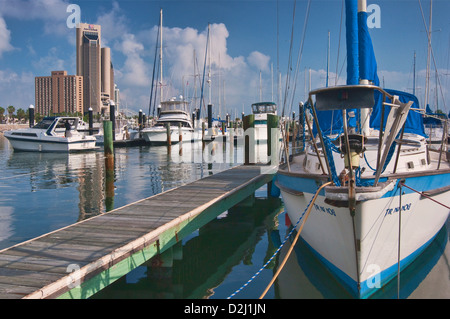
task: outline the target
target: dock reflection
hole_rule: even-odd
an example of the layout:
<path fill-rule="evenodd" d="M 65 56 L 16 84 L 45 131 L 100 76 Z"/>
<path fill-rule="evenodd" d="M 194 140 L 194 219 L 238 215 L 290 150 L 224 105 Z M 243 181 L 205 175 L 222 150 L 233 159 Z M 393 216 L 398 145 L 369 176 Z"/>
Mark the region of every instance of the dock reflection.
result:
<path fill-rule="evenodd" d="M 270 236 L 271 231 L 278 228 L 278 221 L 277 216 L 282 209 L 281 198 L 256 198 L 252 197 L 225 212 L 183 240 L 178 247 L 174 247 L 169 258 L 154 258 L 95 295 L 94 298 L 146 298 L 169 299 L 175 298 L 186 299 L 197 299 L 214 297 L 214 288 L 220 285 L 231 271 L 233 267 L 241 263 L 250 264 L 257 245 L 266 235 L 269 243 L 265 255 L 267 260 L 278 247 L 272 244 Z M 275 265 L 275 261 L 268 266 L 269 269 Z"/>

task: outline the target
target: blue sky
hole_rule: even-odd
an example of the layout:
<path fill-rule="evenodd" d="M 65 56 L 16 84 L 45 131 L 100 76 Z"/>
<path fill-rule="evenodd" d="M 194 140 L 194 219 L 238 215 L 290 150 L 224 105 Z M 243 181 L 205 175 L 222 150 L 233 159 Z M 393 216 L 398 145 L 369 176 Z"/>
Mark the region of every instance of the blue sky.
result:
<path fill-rule="evenodd" d="M 164 88 L 167 98 L 183 94 L 191 100 L 194 95 L 194 49 L 201 79 L 203 69 L 208 23 L 211 23 L 212 76 L 211 99 L 217 111 L 233 113 L 249 112 L 251 103 L 259 101 L 261 91 L 263 100 L 271 100 L 273 87 L 273 99 L 277 102 L 277 66 L 281 74 L 283 97 L 291 40 L 291 29 L 294 22 L 294 34 L 292 47 L 293 79 L 304 27 L 308 1 L 304 0 L 232 0 L 186 1 L 166 0 L 79 1 L 71 0 L 0 0 L 0 106 L 5 108 L 9 105 L 25 109 L 34 102 L 34 77 L 50 75 L 51 70 L 65 70 L 75 75 L 75 30 L 67 27 L 67 19 L 71 13 L 66 11 L 68 4 L 79 4 L 82 22 L 102 25 L 102 46 L 110 46 L 116 75 L 115 81 L 121 92 L 122 107 L 134 111 L 142 110 L 148 112 L 155 43 L 160 8 L 163 9 Z M 389 88 L 412 91 L 413 81 L 413 56 L 416 51 L 416 94 L 422 103 L 424 97 L 427 54 L 427 37 L 418 0 L 368 0 L 368 5 L 375 4 L 380 8 L 381 27 L 370 29 L 377 60 L 380 80 Z M 306 87 L 309 86 L 309 69 L 311 69 L 311 87 L 315 88 L 325 86 L 326 76 L 328 31 L 331 37 L 330 58 L 330 83 L 335 84 L 337 68 L 339 76 L 338 84 L 345 83 L 345 29 L 342 29 L 338 68 L 337 63 L 342 0 L 311 0 L 294 99 L 295 103 L 305 98 L 305 69 L 307 78 Z M 438 88 L 438 106 L 448 113 L 450 109 L 449 53 L 450 47 L 450 0 L 433 0 L 432 44 L 446 106 L 444 107 L 440 88 Z M 431 104 L 435 105 L 435 71 L 432 63 Z M 424 16 L 428 25 L 430 0 L 421 0 Z M 209 91 L 205 85 L 204 95 L 208 101 Z M 277 15 L 279 33 L 277 54 Z M 197 82 L 197 95 L 200 95 L 200 82 Z M 294 93 L 294 85 L 290 86 L 289 95 Z"/>

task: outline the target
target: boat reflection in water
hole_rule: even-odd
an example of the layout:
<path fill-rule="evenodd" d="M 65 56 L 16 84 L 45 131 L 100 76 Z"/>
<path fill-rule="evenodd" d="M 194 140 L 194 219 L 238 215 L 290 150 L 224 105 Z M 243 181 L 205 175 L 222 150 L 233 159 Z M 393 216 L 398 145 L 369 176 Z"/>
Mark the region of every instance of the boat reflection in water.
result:
<path fill-rule="evenodd" d="M 442 299 L 450 299 L 450 287 L 449 283 L 450 271 L 448 260 L 450 253 L 450 248 L 447 244 L 449 236 L 450 219 L 422 254 L 400 273 L 400 286 L 398 287 L 398 276 L 369 298 L 374 299 L 394 299 L 398 298 L 425 299 L 431 298 Z M 293 252 L 275 284 L 275 294 L 277 299 L 300 299 L 304 298 L 313 299 L 350 299 L 354 298 L 349 291 L 342 286 L 313 253 L 301 236 L 299 241 L 294 248 Z M 280 260 L 284 258 L 295 235 L 295 231 L 289 243 L 284 246 L 280 253 Z M 288 218 L 287 224 L 291 223 Z"/>
<path fill-rule="evenodd" d="M 277 216 L 282 209 L 280 198 L 261 198 L 253 196 L 225 212 L 180 242 L 177 246 L 173 247 L 171 258 L 155 257 L 115 283 L 98 293 L 94 298 L 181 298 L 185 299 L 212 298 L 225 298 L 247 280 L 235 279 L 228 282 L 228 277 L 234 267 L 247 267 L 256 266 L 270 258 L 278 247 L 274 246 L 269 234 L 278 227 Z M 271 275 L 271 270 L 275 265 L 275 258 L 265 271 Z M 263 244 L 265 249 L 260 250 L 255 247 Z M 242 293 L 250 293 L 250 298 L 255 292 L 250 290 Z M 264 285 L 269 281 L 264 280 Z"/>

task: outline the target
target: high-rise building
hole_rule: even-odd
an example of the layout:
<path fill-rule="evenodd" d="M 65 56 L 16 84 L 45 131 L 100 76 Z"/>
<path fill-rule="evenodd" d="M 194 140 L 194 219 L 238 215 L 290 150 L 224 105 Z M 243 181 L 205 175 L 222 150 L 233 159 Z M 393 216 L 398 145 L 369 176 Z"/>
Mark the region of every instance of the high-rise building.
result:
<path fill-rule="evenodd" d="M 106 47 L 101 48 L 101 89 L 102 87 L 101 94 L 101 98 L 104 109 L 105 108 L 109 107 L 109 100 L 114 100 L 114 72 L 113 65 L 111 59 L 110 48 Z"/>
<path fill-rule="evenodd" d="M 76 52 L 77 60 L 76 67 L 78 76 L 83 76 L 84 100 L 84 112 L 87 112 L 91 107 L 95 113 L 100 113 L 102 110 L 102 103 L 101 99 L 102 93 L 102 82 L 101 65 L 102 61 L 101 48 L 101 26 L 83 23 L 79 23 L 76 29 Z"/>
<path fill-rule="evenodd" d="M 83 77 L 74 75 L 67 75 L 67 71 L 52 71 L 50 76 L 35 77 L 35 100 L 36 112 L 44 115 L 64 113 L 70 113 L 83 112 Z"/>

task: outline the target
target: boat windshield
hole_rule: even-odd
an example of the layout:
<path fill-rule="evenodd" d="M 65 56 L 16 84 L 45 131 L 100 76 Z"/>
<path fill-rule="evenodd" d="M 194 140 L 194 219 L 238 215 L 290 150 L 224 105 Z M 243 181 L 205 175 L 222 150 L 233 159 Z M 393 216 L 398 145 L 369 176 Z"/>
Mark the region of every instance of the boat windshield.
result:
<path fill-rule="evenodd" d="M 181 123 L 181 126 L 184 127 L 189 127 L 190 129 L 190 126 L 188 122 L 178 121 L 160 121 L 155 124 L 156 127 L 163 127 L 167 125 L 168 123 L 171 127 L 172 126 L 178 127 L 179 123 Z"/>
<path fill-rule="evenodd" d="M 176 101 L 166 101 L 161 103 L 161 112 L 176 111 L 181 111 L 188 112 L 188 103 L 184 101 L 178 101 L 174 100 Z"/>
<path fill-rule="evenodd" d="M 55 118 L 44 118 L 44 119 L 35 125 L 34 124 L 33 128 L 38 129 L 48 129 L 53 122 L 54 122 Z"/>
<path fill-rule="evenodd" d="M 272 103 L 257 103 L 252 105 L 252 110 L 254 114 L 265 113 L 275 113 L 277 109 L 277 108 L 276 104 Z"/>

